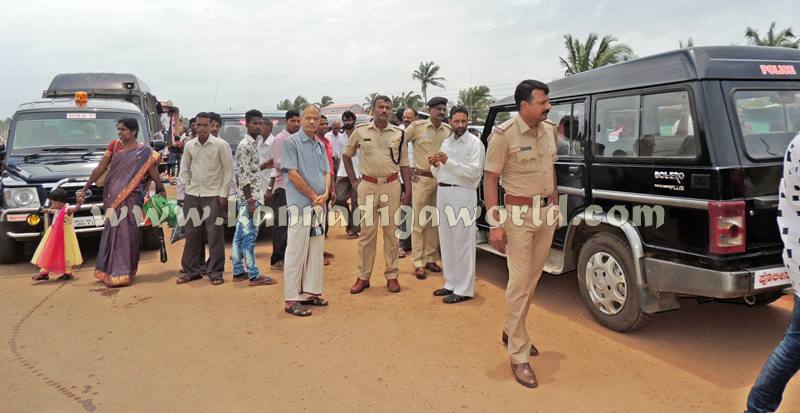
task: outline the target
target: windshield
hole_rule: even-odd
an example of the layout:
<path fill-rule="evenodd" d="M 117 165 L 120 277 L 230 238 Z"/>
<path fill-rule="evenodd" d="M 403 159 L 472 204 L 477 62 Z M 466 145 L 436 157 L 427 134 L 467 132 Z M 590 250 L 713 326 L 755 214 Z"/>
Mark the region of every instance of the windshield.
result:
<path fill-rule="evenodd" d="M 131 113 L 83 112 L 49 112 L 44 112 L 19 114 L 15 120 L 15 126 L 10 135 L 11 153 L 30 153 L 49 148 L 85 148 L 89 150 L 104 148 L 112 141 L 117 138 L 117 120 L 124 117 L 131 117 Z M 138 137 L 139 141 L 143 143 L 143 119 L 139 116 L 134 116 L 140 126 Z"/>
<path fill-rule="evenodd" d="M 800 131 L 800 91 L 780 90 L 782 91 L 738 91 L 734 93 L 734 98 L 739 126 L 747 154 L 754 159 L 775 159 L 783 157 L 789 143 Z"/>

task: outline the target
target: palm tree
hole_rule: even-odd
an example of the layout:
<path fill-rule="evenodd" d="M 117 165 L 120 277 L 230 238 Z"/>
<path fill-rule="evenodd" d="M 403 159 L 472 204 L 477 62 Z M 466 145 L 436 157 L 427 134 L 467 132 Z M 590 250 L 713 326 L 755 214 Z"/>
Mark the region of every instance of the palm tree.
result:
<path fill-rule="evenodd" d="M 482 85 L 463 89 L 458 92 L 458 104 L 465 106 L 468 108 L 470 115 L 470 123 L 479 123 L 484 120 L 489 111 L 489 107 L 494 101 L 490 93 L 490 89 L 484 85 Z"/>
<path fill-rule="evenodd" d="M 679 40 L 679 48 L 681 49 L 694 47 L 694 43 L 692 38 L 690 36 L 685 44 L 684 43 L 682 40 Z"/>
<path fill-rule="evenodd" d="M 571 34 L 564 34 L 565 46 L 567 53 L 567 58 L 560 57 L 561 64 L 565 69 L 565 75 L 567 76 L 607 65 L 629 60 L 633 57 L 633 52 L 630 47 L 622 43 L 616 44 L 611 44 L 618 41 L 615 37 L 609 35 L 603 36 L 598 45 L 598 35 L 595 33 L 590 33 L 585 42 L 581 43 L 578 39 L 574 39 Z"/>
<path fill-rule="evenodd" d="M 367 113 L 370 113 L 372 108 L 372 104 L 375 98 L 378 94 L 377 92 L 374 92 L 369 95 L 365 97 L 365 100 L 364 107 Z"/>
<path fill-rule="evenodd" d="M 424 102 L 428 102 L 427 91 L 428 86 L 434 86 L 444 88 L 444 81 L 447 80 L 443 77 L 438 77 L 437 75 L 441 66 L 434 64 L 433 60 L 428 62 L 420 62 L 419 66 L 412 74 L 412 79 L 419 80 L 421 84 L 421 89 Z"/>
<path fill-rule="evenodd" d="M 299 95 L 293 100 L 285 99 L 278 104 L 277 107 L 278 110 L 301 110 L 309 103 L 303 96 Z"/>
<path fill-rule="evenodd" d="M 791 27 L 785 29 L 776 34 L 775 32 L 776 22 L 772 22 L 766 36 L 762 38 L 757 31 L 750 27 L 747 27 L 745 35 L 751 45 L 758 46 L 793 48 L 797 49 L 800 45 L 800 40 L 793 33 Z"/>
<path fill-rule="evenodd" d="M 323 95 L 319 102 L 320 103 L 315 103 L 319 106 L 323 108 L 330 105 L 334 103 L 333 99 L 329 96 L 327 95 Z"/>
<path fill-rule="evenodd" d="M 407 92 L 401 92 L 401 95 L 392 96 L 393 105 L 398 108 L 412 108 L 417 110 L 421 110 L 424 105 L 422 101 L 422 96 L 418 94 L 413 91 Z"/>

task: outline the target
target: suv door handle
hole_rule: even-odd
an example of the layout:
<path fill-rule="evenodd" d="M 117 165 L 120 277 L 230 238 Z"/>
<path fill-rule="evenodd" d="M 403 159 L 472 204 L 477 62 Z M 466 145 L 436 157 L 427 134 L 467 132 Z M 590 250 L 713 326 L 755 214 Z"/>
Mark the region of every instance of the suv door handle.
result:
<path fill-rule="evenodd" d="M 568 168 L 568 172 L 573 173 L 579 173 L 580 171 L 580 167 L 578 166 L 569 166 Z"/>

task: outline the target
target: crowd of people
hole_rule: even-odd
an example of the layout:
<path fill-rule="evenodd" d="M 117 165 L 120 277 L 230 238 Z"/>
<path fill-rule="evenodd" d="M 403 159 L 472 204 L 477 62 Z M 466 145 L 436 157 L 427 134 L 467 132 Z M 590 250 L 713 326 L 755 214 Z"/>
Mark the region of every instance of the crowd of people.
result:
<path fill-rule="evenodd" d="M 358 242 L 358 259 L 351 294 L 360 294 L 370 287 L 377 250 L 377 232 L 382 231 L 385 286 L 392 293 L 400 293 L 398 260 L 410 254 L 415 278 L 425 279 L 429 272 L 443 272 L 443 285 L 431 293 L 451 305 L 469 300 L 475 295 L 477 188 L 484 179 L 491 243 L 508 256 L 509 280 L 507 291 L 508 312 L 501 339 L 507 345 L 512 371 L 518 382 L 530 388 L 539 385 L 527 358 L 539 354 L 527 333 L 526 318 L 554 231 L 553 221 L 542 224 L 531 216 L 558 209 L 554 170 L 558 129 L 547 117 L 550 108 L 546 84 L 528 79 L 519 84 L 515 96 L 519 114 L 495 128 L 486 150 L 480 138 L 468 132 L 469 109 L 458 105 L 449 108 L 446 98 L 435 97 L 426 102 L 430 117 L 420 121 L 414 109 L 393 110 L 391 98 L 381 95 L 374 97 L 371 122 L 356 125 L 356 115 L 348 111 L 330 123 L 314 104 L 285 113 L 286 129 L 272 136 L 273 121 L 254 109 L 245 114 L 246 134 L 232 153 L 229 143 L 218 137 L 222 121 L 217 113 L 200 112 L 190 121 L 190 131 L 168 157 L 169 173 L 176 176 L 177 195 L 187 221 L 178 285 L 208 277 L 212 285 L 224 284 L 225 261 L 224 228 L 228 199 L 234 193 L 237 211 L 231 256 L 234 282 L 247 281 L 250 286 L 271 286 L 278 281 L 261 273 L 255 252 L 262 206 L 268 205 L 274 213 L 270 269 L 283 270 L 284 310 L 297 317 L 312 316 L 312 307 L 330 305 L 323 295 L 323 268 L 334 257 L 324 250 L 331 207 L 344 211 L 347 238 Z M 130 285 L 137 272 L 140 240 L 133 207 L 141 207 L 152 182 L 157 193 L 166 193 L 157 169 L 161 155 L 134 139 L 139 128 L 134 119 L 121 119 L 118 125 L 118 140 L 112 142 L 76 199 L 79 205 L 85 201 L 86 193 L 94 184 L 103 184 L 105 209 L 128 208 L 116 222 L 106 219 L 94 275 L 110 287 Z M 50 272 L 68 274 L 81 261 L 69 218 L 75 210 L 54 190 L 52 208 L 56 217 L 33 261 L 41 268 L 36 281 L 46 280 Z M 499 181 L 501 177 L 506 191 L 506 208 L 533 208 L 534 214 L 521 214 L 522 226 L 495 217 Z M 68 246 L 52 240 L 69 239 Z"/>
<path fill-rule="evenodd" d="M 427 102 L 430 119 L 418 120 L 414 109 L 393 111 L 391 98 L 381 95 L 374 97 L 371 122 L 356 125 L 356 116 L 350 111 L 330 123 L 315 104 L 286 112 L 286 129 L 272 136 L 273 121 L 254 109 L 245 114 L 246 133 L 233 154 L 228 142 L 218 137 L 222 121 L 218 114 L 201 112 L 191 122 L 191 134 L 183 139 L 172 165 L 178 168 L 177 181 L 184 217 L 201 210 L 202 220 L 185 225 L 185 239 L 178 285 L 208 277 L 212 285 L 223 285 L 225 268 L 224 224 L 229 196 L 235 192 L 237 214 L 232 249 L 233 281 L 248 281 L 249 286 L 271 286 L 278 281 L 261 273 L 255 252 L 261 206 L 268 205 L 277 213 L 272 228 L 271 268 L 283 271 L 284 311 L 298 317 L 312 316 L 312 307 L 330 305 L 323 295 L 324 266 L 334 257 L 324 250 L 330 209 L 335 206 L 345 211 L 347 238 L 358 242 L 358 254 L 351 294 L 359 294 L 371 287 L 379 229 L 382 233 L 385 286 L 392 293 L 400 293 L 398 259 L 410 254 L 415 278 L 425 279 L 429 272 L 443 272 L 444 285 L 431 293 L 450 305 L 470 300 L 475 293 L 477 189 L 482 181 L 490 244 L 507 256 L 508 282 L 506 289 L 507 312 L 501 338 L 506 345 L 514 378 L 530 389 L 539 385 L 528 358 L 539 354 L 528 334 L 526 320 L 558 222 L 547 218 L 560 213 L 555 169 L 561 129 L 548 119 L 550 107 L 547 84 L 527 79 L 517 86 L 514 96 L 518 114 L 494 128 L 486 146 L 467 130 L 469 110 L 459 104 L 448 109 L 448 99 L 436 96 Z M 158 172 L 159 154 L 136 140 L 138 129 L 135 119 L 120 119 L 117 140 L 112 142 L 76 199 L 79 205 L 85 201 L 87 191 L 95 182 L 104 184 L 104 208 L 116 210 L 124 206 L 130 211 L 117 222 L 106 221 L 95 266 L 95 276 L 111 287 L 129 285 L 138 271 L 140 239 L 133 207 L 140 206 L 152 182 L 157 193 L 166 193 Z M 77 208 L 66 204 L 66 194 L 59 189 L 50 193 L 53 220 L 32 260 L 41 268 L 34 281 L 48 280 L 50 272 L 62 274 L 60 280 L 72 279 L 72 271 L 82 260 L 70 218 Z M 765 366 L 748 402 L 779 404 L 782 389 L 800 365 L 796 357 L 798 305 L 786 338 Z M 782 202 L 792 191 L 789 185 L 781 182 L 781 210 L 795 212 L 797 205 Z M 500 182 L 504 189 L 503 203 L 498 199 Z M 784 178 L 794 182 L 794 175 L 785 173 Z M 503 219 L 503 212 L 518 219 Z M 794 141 L 788 151 L 796 152 Z"/>

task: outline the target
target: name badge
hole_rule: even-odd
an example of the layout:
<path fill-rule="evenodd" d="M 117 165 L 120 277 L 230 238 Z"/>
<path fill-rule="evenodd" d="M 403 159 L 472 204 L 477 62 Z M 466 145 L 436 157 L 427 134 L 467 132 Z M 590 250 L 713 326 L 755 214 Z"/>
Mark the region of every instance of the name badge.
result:
<path fill-rule="evenodd" d="M 366 138 L 362 140 L 365 142 L 370 142 L 371 140 L 371 138 Z"/>
<path fill-rule="evenodd" d="M 525 147 L 521 147 L 520 150 L 521 152 L 526 151 L 530 151 L 532 150 L 532 146 L 523 146 Z"/>

